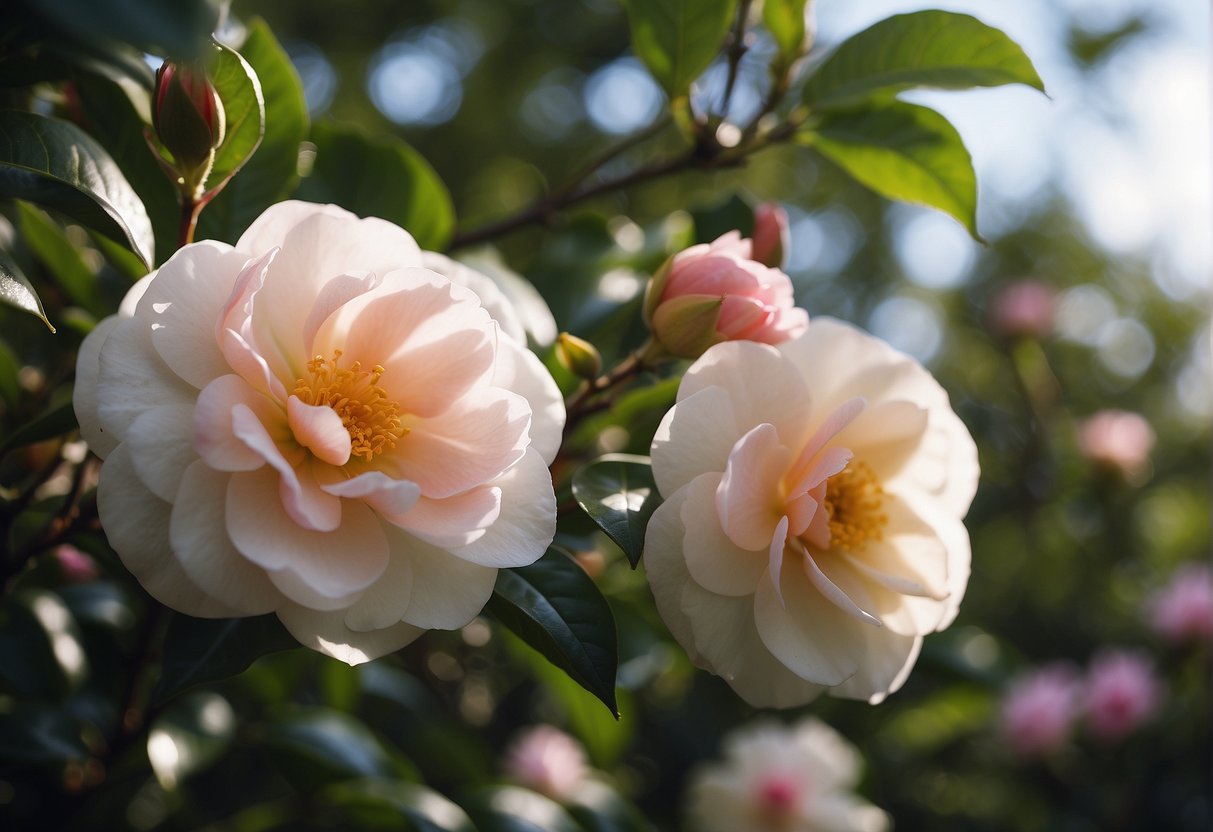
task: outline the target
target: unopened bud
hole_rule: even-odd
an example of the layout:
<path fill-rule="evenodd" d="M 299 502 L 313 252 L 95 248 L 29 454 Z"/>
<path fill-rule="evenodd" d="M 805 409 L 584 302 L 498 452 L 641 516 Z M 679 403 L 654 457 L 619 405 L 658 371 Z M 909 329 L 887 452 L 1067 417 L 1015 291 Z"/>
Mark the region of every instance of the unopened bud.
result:
<path fill-rule="evenodd" d="M 556 344 L 556 354 L 560 362 L 575 375 L 580 378 L 590 380 L 597 378 L 602 368 L 602 360 L 599 352 L 592 343 L 563 331 L 558 337 Z"/>
<path fill-rule="evenodd" d="M 752 259 L 771 268 L 783 268 L 786 261 L 790 238 L 789 219 L 786 210 L 777 203 L 764 203 L 757 206 L 754 211 L 754 228 L 752 238 Z"/>
<path fill-rule="evenodd" d="M 225 132 L 225 114 L 221 100 L 202 69 L 179 65 L 166 61 L 157 72 L 155 100 L 153 110 L 153 126 L 162 144 L 172 155 L 177 168 L 188 181 L 190 174 L 209 165 L 215 149 L 222 143 Z"/>

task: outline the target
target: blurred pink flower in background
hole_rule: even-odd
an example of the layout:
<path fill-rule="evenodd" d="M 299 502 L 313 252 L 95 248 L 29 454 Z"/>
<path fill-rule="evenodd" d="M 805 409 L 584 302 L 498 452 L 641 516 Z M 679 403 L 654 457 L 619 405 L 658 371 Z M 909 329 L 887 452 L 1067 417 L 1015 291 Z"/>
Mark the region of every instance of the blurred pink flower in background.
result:
<path fill-rule="evenodd" d="M 1162 688 L 1154 673 L 1152 662 L 1142 654 L 1130 651 L 1112 650 L 1097 655 L 1089 667 L 1084 692 L 1084 710 L 1087 726 L 1096 738 L 1109 742 L 1123 739 L 1154 713 L 1162 699 Z"/>
<path fill-rule="evenodd" d="M 996 334 L 1006 337 L 1029 337 L 1042 338 L 1051 334 L 1053 329 L 1055 293 L 1051 287 L 1040 281 L 1028 279 L 1016 282 L 1003 289 L 993 297 L 990 308 L 990 324 Z"/>
<path fill-rule="evenodd" d="M 889 827 L 888 814 L 853 793 L 860 779 L 863 760 L 856 748 L 826 724 L 809 717 L 790 727 L 767 721 L 736 730 L 724 739 L 724 761 L 702 767 L 693 773 L 688 793 L 690 822 L 685 828 L 701 832 L 881 832 Z"/>
<path fill-rule="evenodd" d="M 1082 454 L 1095 463 L 1118 473 L 1131 483 L 1138 484 L 1146 479 L 1149 469 L 1151 452 L 1155 442 L 1155 433 L 1146 420 L 1140 414 L 1107 408 L 1078 423 L 1078 445 Z"/>
<path fill-rule="evenodd" d="M 504 765 L 508 775 L 517 782 L 558 801 L 569 799 L 588 777 L 589 769 L 583 748 L 575 739 L 553 726 L 542 724 L 528 729 L 518 735 L 506 751 Z"/>
<path fill-rule="evenodd" d="M 1001 733 L 1015 754 L 1024 757 L 1042 756 L 1061 748 L 1067 741 L 1078 713 L 1080 684 L 1077 670 L 1067 663 L 1059 662 L 1031 670 L 1015 678 L 1006 690 L 1001 704 L 1000 717 Z"/>
<path fill-rule="evenodd" d="M 725 341 L 746 340 L 775 344 L 799 335 L 808 325 L 808 312 L 795 306 L 792 283 L 785 273 L 753 259 L 754 244 L 734 230 L 707 244 L 696 245 L 673 256 L 655 275 L 646 292 L 644 314 L 656 339 L 670 354 L 684 358 L 696 358 L 712 345 Z"/>
<path fill-rule="evenodd" d="M 789 218 L 785 209 L 777 203 L 762 203 L 754 208 L 754 228 L 752 238 L 752 259 L 769 267 L 781 269 L 786 262 L 790 240 Z"/>
<path fill-rule="evenodd" d="M 1170 583 L 1150 598 L 1147 608 L 1150 625 L 1155 632 L 1170 642 L 1202 641 L 1207 643 L 1213 640 L 1213 572 L 1207 564 L 1189 564 L 1178 569 L 1173 575 Z"/>
<path fill-rule="evenodd" d="M 65 580 L 69 583 L 85 583 L 95 580 L 99 574 L 98 566 L 92 557 L 71 544 L 64 544 L 54 549 L 54 556 Z"/>

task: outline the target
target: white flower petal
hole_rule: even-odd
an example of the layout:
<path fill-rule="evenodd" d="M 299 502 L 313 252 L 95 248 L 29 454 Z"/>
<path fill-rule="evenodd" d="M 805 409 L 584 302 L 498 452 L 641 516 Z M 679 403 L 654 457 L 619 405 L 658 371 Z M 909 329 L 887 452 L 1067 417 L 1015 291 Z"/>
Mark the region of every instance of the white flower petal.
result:
<path fill-rule="evenodd" d="M 155 407 L 144 412 L 131 425 L 127 441 L 135 469 L 142 482 L 160 499 L 171 502 L 175 499 L 182 476 L 188 466 L 199 457 L 191 445 L 191 427 L 193 407 L 189 405 L 176 404 Z"/>
<path fill-rule="evenodd" d="M 413 592 L 402 618 L 411 624 L 429 629 L 456 629 L 465 625 L 481 612 L 491 596 L 496 581 L 497 569 L 469 562 L 415 538 L 400 530 L 390 529 L 388 535 L 392 545 L 394 557 L 400 555 L 407 557 L 413 571 L 415 586 L 424 587 L 425 592 Z"/>
<path fill-rule="evenodd" d="M 404 512 L 385 513 L 386 520 L 435 546 L 448 550 L 466 545 L 481 537 L 501 514 L 502 488 L 486 485 L 442 499 L 421 497 Z"/>
<path fill-rule="evenodd" d="M 531 407 L 532 417 L 530 429 L 531 447 L 539 453 L 547 464 L 551 464 L 560 448 L 566 419 L 563 395 L 551 375 L 537 356 L 524 346 L 501 338 L 497 345 L 497 362 L 491 384 L 516 392 L 526 398 Z"/>
<path fill-rule="evenodd" d="M 660 493 L 667 497 L 702 474 L 711 472 L 723 473 L 734 444 L 748 431 L 738 427 L 728 393 L 720 387 L 707 387 L 683 399 L 664 416 L 654 436 L 651 451 L 653 473 Z M 681 437 L 694 437 L 694 441 L 679 441 Z"/>
<path fill-rule="evenodd" d="M 784 514 L 782 481 L 792 461 L 792 452 L 780 442 L 776 429 L 768 422 L 755 427 L 739 440 L 733 448 L 714 496 L 715 507 L 719 517 L 719 526 L 733 543 L 743 549 L 753 551 L 769 547 L 775 526 Z"/>
<path fill-rule="evenodd" d="M 235 434 L 234 415 L 237 406 L 242 406 L 253 413 L 257 421 L 269 431 L 278 422 L 285 422 L 280 407 L 265 395 L 255 390 L 241 376 L 230 374 L 215 378 L 199 393 L 192 420 L 192 443 L 201 458 L 215 470 L 230 471 L 254 470 L 266 464 L 265 458 Z M 280 441 L 288 439 L 289 431 L 280 429 L 275 437 Z"/>
<path fill-rule="evenodd" d="M 322 461 L 335 466 L 341 466 L 350 460 L 352 449 L 352 440 L 340 415 L 329 406 L 308 405 L 292 394 L 287 400 L 287 420 L 295 439 Z"/>
<path fill-rule="evenodd" d="M 416 484 L 406 480 L 395 480 L 377 471 L 370 471 L 348 479 L 321 485 L 321 489 L 327 493 L 347 499 L 359 499 L 382 515 L 402 514 L 411 510 L 419 499 L 420 489 Z"/>
<path fill-rule="evenodd" d="M 220 601 L 240 615 L 258 615 L 273 611 L 282 603 L 282 597 L 261 568 L 252 563 L 237 551 L 227 534 L 224 513 L 226 494 L 230 473 L 214 471 L 199 459 L 184 472 L 170 518 L 169 536 L 173 553 L 191 580 L 208 595 Z"/>
<path fill-rule="evenodd" d="M 388 545 L 380 522 L 371 510 L 359 502 L 347 500 L 342 507 L 340 527 L 329 533 L 302 528 L 288 515 L 277 495 L 277 476 L 272 469 L 264 468 L 257 471 L 232 474 L 226 497 L 226 520 L 228 533 L 236 547 L 245 557 L 272 573 L 287 572 L 297 577 L 302 584 L 324 598 L 342 599 L 366 589 L 382 574 L 387 565 Z M 272 575 L 276 585 L 289 595 L 296 587 Z"/>
<path fill-rule="evenodd" d="M 170 369 L 195 388 L 202 388 L 214 378 L 232 372 L 215 339 L 215 324 L 231 293 L 237 277 L 249 259 L 247 255 L 217 241 L 203 241 L 180 249 L 161 267 L 137 306 L 136 316 L 151 328 L 151 341 L 156 351 Z"/>
<path fill-rule="evenodd" d="M 227 618 L 240 613 L 206 593 L 191 580 L 171 552 L 169 529 L 172 506 L 160 500 L 147 490 L 136 474 L 126 444 L 120 444 L 111 452 L 103 466 L 97 491 L 98 513 L 111 545 L 140 584 L 158 601 L 186 614 L 206 618 Z"/>
<path fill-rule="evenodd" d="M 686 497 L 681 511 L 680 520 L 686 530 L 681 546 L 685 552 L 686 566 L 690 575 L 699 585 L 712 592 L 728 596 L 752 595 L 768 567 L 768 552 L 774 528 L 779 518 L 772 517 L 766 540 L 752 550 L 743 549 L 735 544 L 721 529 L 719 517 L 715 509 L 716 495 L 719 491 L 720 476 L 716 474 L 704 474 L 694 480 L 685 490 Z"/>
<path fill-rule="evenodd" d="M 169 370 L 151 346 L 149 329 L 137 318 L 119 319 L 103 343 L 99 355 L 99 371 L 97 383 L 97 416 L 99 427 L 115 441 L 126 440 L 131 423 L 147 410 L 164 405 L 190 405 L 198 392 Z"/>
<path fill-rule="evenodd" d="M 423 266 L 449 279 L 453 282 L 472 290 L 479 298 L 483 306 L 511 340 L 520 345 L 525 346 L 526 340 L 526 332 L 521 320 L 513 305 L 493 280 L 489 277 L 463 263 L 451 259 L 437 252 L 425 251 L 421 253 Z"/>
<path fill-rule="evenodd" d="M 417 639 L 425 630 L 401 622 L 388 628 L 364 632 L 353 631 L 344 623 L 344 611 L 323 612 L 288 603 L 278 610 L 278 616 L 288 631 L 305 646 L 340 660 L 352 666 L 364 663 L 396 651 Z"/>
<path fill-rule="evenodd" d="M 120 441 L 104 430 L 98 418 L 98 378 L 100 367 L 100 351 L 106 339 L 121 319 L 114 315 L 99 322 L 83 341 L 78 351 L 76 379 L 73 389 L 73 408 L 76 414 L 82 437 L 97 456 L 104 460 Z"/>
<path fill-rule="evenodd" d="M 866 640 L 864 662 L 853 676 L 830 691 L 833 696 L 864 700 L 872 704 L 878 704 L 900 688 L 908 677 L 919 655 L 922 644 L 922 636 L 905 636 L 863 627 L 860 631 Z"/>
<path fill-rule="evenodd" d="M 467 545 L 451 549 L 452 553 L 459 558 L 485 566 L 503 568 L 529 565 L 541 557 L 553 540 L 556 528 L 556 502 L 550 474 L 545 461 L 536 451 L 528 449 L 519 463 L 491 482 L 492 486 L 501 490 L 502 497 L 499 515 L 481 536 Z"/>
<path fill-rule="evenodd" d="M 412 597 L 415 580 L 413 565 L 408 548 L 401 545 L 400 537 L 388 534 L 387 538 L 389 547 L 387 565 L 382 575 L 359 596 L 346 610 L 345 624 L 352 630 L 362 632 L 387 628 L 401 622 Z M 427 593 L 432 590 L 428 584 L 423 589 Z"/>

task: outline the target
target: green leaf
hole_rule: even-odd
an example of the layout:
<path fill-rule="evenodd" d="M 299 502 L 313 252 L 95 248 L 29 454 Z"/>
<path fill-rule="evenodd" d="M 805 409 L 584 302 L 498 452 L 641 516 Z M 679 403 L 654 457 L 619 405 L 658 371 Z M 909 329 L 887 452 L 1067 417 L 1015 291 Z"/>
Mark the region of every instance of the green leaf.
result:
<path fill-rule="evenodd" d="M 154 722 L 148 734 L 147 753 L 155 776 L 164 789 L 173 790 L 192 774 L 203 769 L 223 755 L 230 745 L 236 729 L 236 715 L 226 699 L 214 692 L 195 692 L 176 702 Z"/>
<path fill-rule="evenodd" d="M 28 247 L 54 277 L 56 282 L 73 302 L 97 317 L 105 316 L 107 304 L 98 284 L 96 273 L 87 265 L 65 233 L 46 213 L 21 201 L 17 203 L 21 231 Z"/>
<path fill-rule="evenodd" d="M 15 430 L 0 441 L 0 459 L 11 450 L 63 435 L 78 426 L 73 406 L 69 401 L 47 412 Z"/>
<path fill-rule="evenodd" d="M 29 313 L 41 319 L 53 334 L 56 330 L 46 316 L 42 303 L 32 286 L 16 264 L 4 251 L 0 249 L 0 302 Z"/>
<path fill-rule="evenodd" d="M 738 0 L 625 0 L 633 49 L 672 100 L 686 95 L 691 84 L 711 63 L 720 50 L 735 16 Z"/>
<path fill-rule="evenodd" d="M 422 785 L 394 780 L 368 779 L 339 783 L 324 791 L 321 798 L 324 802 L 341 809 L 346 828 L 356 828 L 360 830 L 401 830 L 401 819 L 406 823 L 402 832 L 475 832 L 470 819 L 460 807 L 442 795 Z"/>
<path fill-rule="evenodd" d="M 218 24 L 221 3 L 211 0 L 112 0 L 108 2 L 93 0 L 36 0 L 32 7 L 62 27 L 86 40 L 111 39 L 132 44 L 144 52 L 169 55 L 177 59 L 192 59 L 201 53 L 210 34 Z"/>
<path fill-rule="evenodd" d="M 312 140 L 317 147 L 312 175 L 304 181 L 301 192 L 306 198 L 319 202 L 333 202 L 361 216 L 373 216 L 388 220 L 406 229 L 424 249 L 443 250 L 450 238 L 456 220 L 449 191 L 428 162 L 412 147 L 396 137 L 372 137 L 351 129 L 323 123 L 313 127 Z"/>
<path fill-rule="evenodd" d="M 300 147 L 309 132 L 309 119 L 301 81 L 285 52 L 265 22 L 257 18 L 249 24 L 249 35 L 239 50 L 259 80 L 264 102 L 264 135 L 255 153 L 200 215 L 198 239 L 212 238 L 234 243 L 253 221 L 271 205 L 291 196 L 298 182 L 298 163 Z M 207 185 L 213 186 L 218 177 L 212 175 Z"/>
<path fill-rule="evenodd" d="M 784 71 L 803 54 L 807 35 L 806 14 L 807 0 L 765 0 L 763 7 L 763 22 L 772 36 L 779 51 L 778 66 Z"/>
<path fill-rule="evenodd" d="M 86 226 L 127 245 L 148 265 L 152 262 L 154 239 L 151 224 L 143 204 L 112 158 L 95 140 L 71 123 L 26 112 L 2 111 L 0 115 L 0 196 L 24 199 L 62 212 Z"/>
<path fill-rule="evenodd" d="M 156 243 L 155 262 L 161 264 L 176 251 L 180 211 L 174 186 L 156 159 L 144 136 L 145 125 L 150 117 L 150 98 L 144 89 L 123 85 L 97 74 L 81 73 L 74 76 L 80 103 L 91 133 L 111 155 L 146 207 L 154 231 Z M 133 278 L 147 273 L 145 264 L 137 276 L 125 268 L 121 269 Z"/>
<path fill-rule="evenodd" d="M 516 786 L 486 787 L 472 793 L 463 803 L 479 832 L 583 832 L 578 825 L 561 806 L 549 798 L 532 791 Z"/>
<path fill-rule="evenodd" d="M 643 552 L 645 531 L 649 518 L 662 502 L 653 478 L 650 458 L 624 454 L 611 454 L 600 458 L 579 469 L 572 478 L 572 493 L 582 508 L 624 552 L 635 569 Z"/>
<path fill-rule="evenodd" d="M 154 703 L 162 703 L 175 694 L 195 685 L 221 680 L 242 672 L 263 655 L 298 647 L 298 642 L 285 629 L 274 614 L 248 618 L 228 619 L 200 619 L 174 613 L 167 631 L 160 679 L 153 693 Z"/>
<path fill-rule="evenodd" d="M 247 163 L 262 143 L 266 128 L 266 105 L 263 89 L 258 75 L 242 55 L 225 46 L 214 44 L 215 53 L 208 69 L 210 79 L 223 105 L 225 126 L 222 143 L 216 148 L 214 161 L 206 184 L 212 187 L 234 175 Z"/>
<path fill-rule="evenodd" d="M 266 726 L 262 741 L 278 762 L 280 770 L 301 790 L 311 790 L 333 783 L 368 777 L 398 777 L 409 772 L 393 760 L 378 739 L 362 722 L 348 715 L 321 708 L 296 709 Z"/>
<path fill-rule="evenodd" d="M 608 603 L 592 580 L 569 556 L 557 547 L 551 547 L 540 560 L 530 566 L 500 570 L 488 608 L 503 624 L 604 703 L 618 717 L 615 689 L 618 652 L 614 618 Z"/>
<path fill-rule="evenodd" d="M 879 22 L 842 43 L 812 74 L 803 89 L 804 102 L 815 110 L 850 105 L 876 94 L 891 95 L 906 89 L 922 87 L 960 89 L 1021 83 L 1043 91 L 1044 85 L 1023 49 L 1005 34 L 968 15 L 934 10 L 895 15 Z"/>
<path fill-rule="evenodd" d="M 955 128 L 942 115 L 926 107 L 892 101 L 877 108 L 826 115 L 811 131 L 802 134 L 801 139 L 839 166 L 860 183 L 887 198 L 935 207 L 956 218 L 980 241 L 976 228 L 976 179 L 970 156 Z"/>

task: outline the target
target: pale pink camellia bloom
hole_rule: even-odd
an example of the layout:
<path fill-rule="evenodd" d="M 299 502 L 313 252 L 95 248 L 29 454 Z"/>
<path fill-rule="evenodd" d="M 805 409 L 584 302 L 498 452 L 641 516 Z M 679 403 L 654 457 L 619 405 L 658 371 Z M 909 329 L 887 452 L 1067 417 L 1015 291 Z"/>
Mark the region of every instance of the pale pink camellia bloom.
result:
<path fill-rule="evenodd" d="M 970 546 L 963 520 L 979 480 L 975 445 L 941 387 L 921 365 L 883 342 L 839 321 L 817 319 L 802 336 L 775 346 L 733 341 L 713 347 L 686 371 L 674 406 L 658 427 L 652 446 L 653 474 L 665 501 L 649 520 L 643 560 L 658 609 L 668 627 L 696 664 L 724 678 L 742 698 L 756 706 L 792 707 L 828 689 L 837 696 L 878 702 L 904 682 L 917 657 L 925 634 L 947 627 L 955 617 L 969 576 Z"/>
<path fill-rule="evenodd" d="M 1068 743 L 1079 709 L 1079 696 L 1081 684 L 1077 670 L 1071 664 L 1059 662 L 1034 669 L 1015 678 L 1007 688 L 1000 706 L 1000 733 L 1012 751 L 1020 757 L 1040 757 L 1058 750 Z"/>
<path fill-rule="evenodd" d="M 815 718 L 806 718 L 793 727 L 764 721 L 734 732 L 724 742 L 724 760 L 695 770 L 688 791 L 688 810 L 695 832 L 882 832 L 890 827 L 887 814 L 853 794 L 861 773 L 862 759 L 856 749 L 835 731 Z"/>
<path fill-rule="evenodd" d="M 176 610 L 202 618 L 276 614 L 300 643 L 353 664 L 396 650 L 427 629 L 455 629 L 473 619 L 490 596 L 498 569 L 534 562 L 555 534 L 555 499 L 547 466 L 559 448 L 564 412 L 559 391 L 536 357 L 499 327 L 475 293 L 438 273 L 449 261 L 427 260 L 408 233 L 384 220 L 359 218 L 337 207 L 287 201 L 269 208 L 233 246 L 205 240 L 185 247 L 130 292 L 118 314 L 101 322 L 80 347 L 74 401 L 83 437 L 104 461 L 98 489 L 98 511 L 108 539 L 129 569 L 155 598 Z"/>
<path fill-rule="evenodd" d="M 1155 675 L 1152 662 L 1142 653 L 1124 650 L 1112 650 L 1096 655 L 1088 669 L 1084 693 L 1083 709 L 1087 726 L 1093 736 L 1105 742 L 1119 741 L 1132 732 L 1156 712 L 1162 697 L 1162 687 Z"/>
<path fill-rule="evenodd" d="M 1151 597 L 1148 606 L 1149 621 L 1153 630 L 1171 643 L 1197 642 L 1213 643 L 1213 572 L 1207 564 L 1189 564 L 1175 571 L 1169 584 Z"/>
<path fill-rule="evenodd" d="M 808 313 L 794 305 L 793 287 L 787 275 L 752 259 L 753 242 L 733 230 L 709 244 L 696 245 L 675 255 L 662 266 L 647 288 L 643 313 L 657 342 L 672 355 L 684 358 L 696 358 L 711 345 L 725 341 L 746 340 L 775 344 L 793 337 L 804 331 L 808 323 Z"/>
<path fill-rule="evenodd" d="M 1150 464 L 1150 456 L 1156 437 L 1149 423 L 1138 413 L 1114 409 L 1105 409 L 1080 422 L 1078 426 L 1078 445 L 1082 454 L 1096 464 L 1114 471 L 1131 484 L 1140 484 L 1148 475 Z"/>
<path fill-rule="evenodd" d="M 788 214 L 784 208 L 777 203 L 762 203 L 754 208 L 754 226 L 751 251 L 752 259 L 769 267 L 782 269 L 786 262 L 790 239 L 790 230 Z"/>
<path fill-rule="evenodd" d="M 1024 337 L 1042 338 L 1050 335 L 1053 330 L 1055 303 L 1055 292 L 1049 285 L 1036 280 L 1021 280 L 1006 287 L 993 297 L 990 310 L 990 324 L 996 333 L 1007 338 Z"/>
<path fill-rule="evenodd" d="M 590 773 L 584 750 L 578 742 L 566 733 L 550 725 L 542 724 L 528 729 L 518 736 L 507 749 L 504 759 L 506 773 L 514 780 L 557 801 L 564 801 L 572 797 L 586 781 Z"/>

